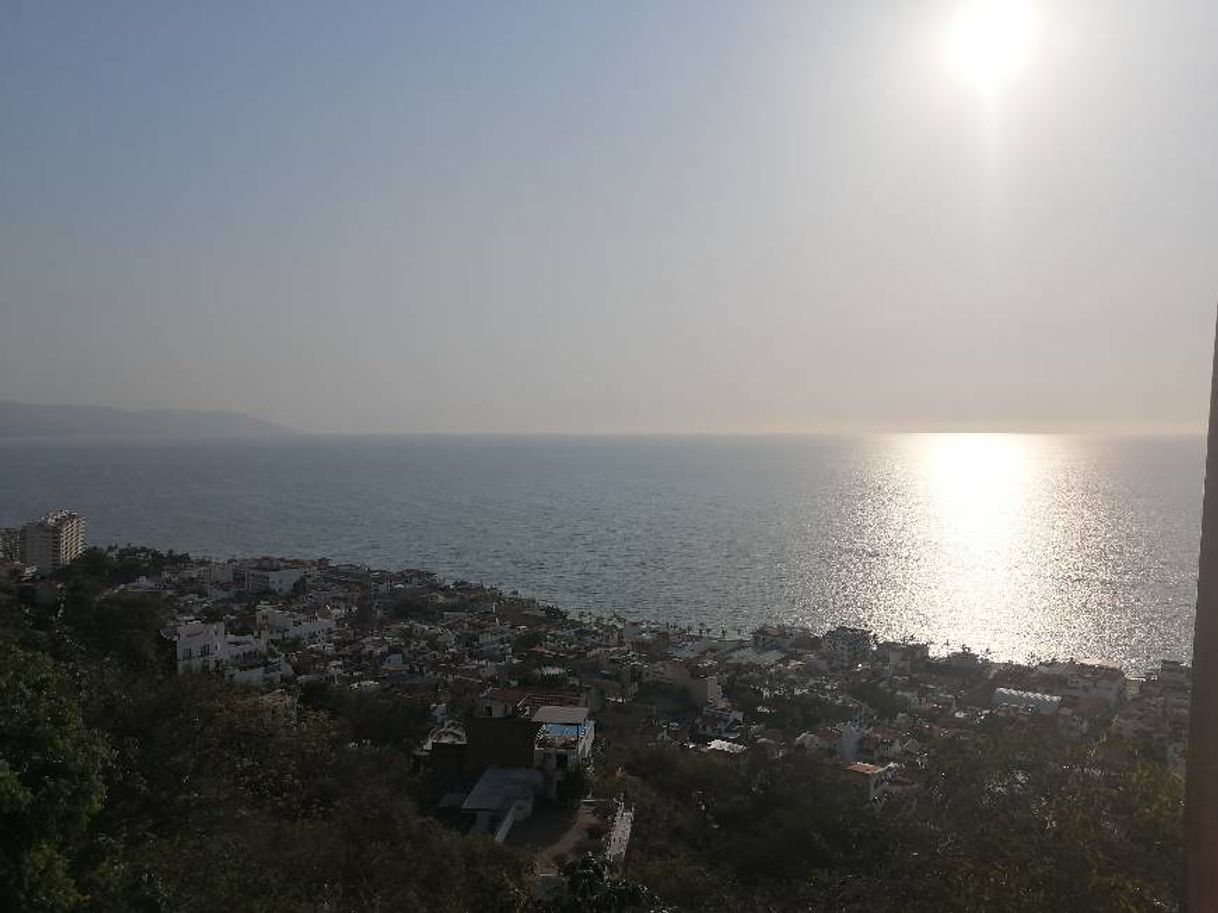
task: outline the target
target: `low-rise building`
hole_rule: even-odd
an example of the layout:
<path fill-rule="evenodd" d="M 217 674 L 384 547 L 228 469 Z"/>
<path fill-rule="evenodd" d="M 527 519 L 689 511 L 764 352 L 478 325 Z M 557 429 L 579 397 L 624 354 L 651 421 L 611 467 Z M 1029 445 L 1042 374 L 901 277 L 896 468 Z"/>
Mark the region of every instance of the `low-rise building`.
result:
<path fill-rule="evenodd" d="M 871 801 L 884 794 L 887 790 L 888 781 L 893 769 L 892 765 L 880 765 L 859 761 L 844 765 L 841 769 L 843 779 L 848 785 L 861 791 L 867 801 Z"/>
<path fill-rule="evenodd" d="M 239 590 L 251 593 L 273 592 L 280 595 L 290 592 L 297 582 L 305 576 L 307 568 L 299 566 L 285 566 L 260 564 L 250 566 L 240 565 L 233 569 L 233 581 Z"/>
<path fill-rule="evenodd" d="M 502 843 L 515 823 L 527 819 L 532 814 L 536 797 L 545 791 L 545 777 L 539 770 L 528 768 L 512 768 L 490 767 L 481 776 L 462 804 L 461 810 L 473 819 L 472 831 L 488 834 L 498 843 Z"/>
<path fill-rule="evenodd" d="M 295 612 L 284 610 L 274 606 L 260 605 L 255 611 L 255 625 L 258 630 L 267 632 L 268 636 L 274 639 L 298 639 L 308 643 L 329 639 L 333 634 L 337 626 L 335 619 L 326 615 L 318 614 L 310 616 Z"/>
<path fill-rule="evenodd" d="M 550 775 L 561 777 L 563 772 L 586 765 L 590 759 L 595 736 L 595 723 L 589 716 L 588 707 L 560 706 L 541 706 L 534 711 L 530 718 L 533 722 L 542 724 L 535 741 L 535 766 Z"/>
<path fill-rule="evenodd" d="M 992 698 L 992 705 L 995 709 L 1006 708 L 1031 712 L 1042 715 L 1054 715 L 1062 704 L 1062 697 L 1057 695 L 1017 690 L 1006 688 L 996 688 Z"/>
<path fill-rule="evenodd" d="M 177 625 L 172 631 L 172 638 L 175 642 L 176 662 L 179 673 L 206 671 L 223 667 L 249 658 L 266 655 L 266 642 L 256 636 L 228 634 L 224 622 L 206 622 L 190 621 Z"/>

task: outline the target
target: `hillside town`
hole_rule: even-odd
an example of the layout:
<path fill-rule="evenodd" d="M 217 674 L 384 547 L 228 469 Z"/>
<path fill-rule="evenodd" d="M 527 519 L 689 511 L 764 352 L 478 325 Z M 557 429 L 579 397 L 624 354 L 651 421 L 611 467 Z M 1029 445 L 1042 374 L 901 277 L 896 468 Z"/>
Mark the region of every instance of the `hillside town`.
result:
<path fill-rule="evenodd" d="M 774 760 L 792 752 L 818 758 L 862 802 L 898 801 L 922 788 L 917 760 L 926 740 L 1019 721 L 1065 740 L 1088 737 L 1097 744 L 1096 763 L 1118 769 L 1148 757 L 1183 776 L 1190 678 L 1188 666 L 1169 660 L 1138 678 L 1115 668 L 1066 660 L 1024 664 L 996 662 L 967 649 L 934 656 L 926 643 L 880 641 L 868 630 L 843 626 L 822 632 L 786 625 L 764 625 L 745 636 L 565 610 L 470 581 L 447 581 L 426 570 L 391 571 L 329 561 L 274 558 L 216 561 L 178 556 L 160 572 L 119 584 L 119 591 L 163 595 L 176 615 L 162 633 L 180 675 L 214 675 L 255 690 L 274 712 L 293 713 L 300 689 L 314 682 L 359 693 L 392 692 L 424 705 L 431 725 L 414 752 L 418 771 L 429 783 L 431 800 L 424 813 L 499 842 L 532 841 L 538 876 L 551 879 L 571 853 L 593 849 L 616 865 L 628 854 L 634 811 L 619 798 L 612 807 L 588 798 L 591 771 L 612 756 L 614 740 L 732 758 L 753 755 Z M 35 542 L 56 570 L 82 553 L 84 520 L 63 510 L 41 520 L 10 541 Z M 28 600 L 53 603 L 60 583 L 9 553 L 4 567 Z M 589 807 L 545 837 L 547 809 L 582 802 Z M 35 536 L 58 524 L 70 542 L 62 549 Z"/>

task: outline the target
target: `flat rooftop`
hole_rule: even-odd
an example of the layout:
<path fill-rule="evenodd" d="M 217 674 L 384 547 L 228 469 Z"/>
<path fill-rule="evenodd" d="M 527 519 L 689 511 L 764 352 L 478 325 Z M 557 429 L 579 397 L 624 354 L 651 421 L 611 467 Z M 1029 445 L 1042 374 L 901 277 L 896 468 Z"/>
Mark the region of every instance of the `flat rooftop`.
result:
<path fill-rule="evenodd" d="M 503 768 L 491 767 L 484 772 L 461 806 L 463 811 L 486 811 L 507 812 L 516 802 L 545 790 L 545 777 L 540 771 L 530 768 Z"/>
<path fill-rule="evenodd" d="M 571 726 L 578 726 L 582 724 L 588 719 L 589 711 L 587 707 L 545 705 L 537 708 L 532 714 L 530 718 L 533 722 L 537 722 L 545 724 L 559 724 Z"/>

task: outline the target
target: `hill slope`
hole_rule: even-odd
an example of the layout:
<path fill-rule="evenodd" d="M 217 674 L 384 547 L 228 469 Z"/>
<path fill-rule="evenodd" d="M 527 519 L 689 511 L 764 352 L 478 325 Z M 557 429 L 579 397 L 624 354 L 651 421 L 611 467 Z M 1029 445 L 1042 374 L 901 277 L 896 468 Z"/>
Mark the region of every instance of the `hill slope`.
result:
<path fill-rule="evenodd" d="M 0 437 L 48 436 L 53 437 L 154 435 L 190 437 L 230 437 L 292 434 L 291 429 L 242 413 L 215 411 L 169 410 L 129 411 L 107 407 L 71 405 L 45 405 L 0 401 Z"/>

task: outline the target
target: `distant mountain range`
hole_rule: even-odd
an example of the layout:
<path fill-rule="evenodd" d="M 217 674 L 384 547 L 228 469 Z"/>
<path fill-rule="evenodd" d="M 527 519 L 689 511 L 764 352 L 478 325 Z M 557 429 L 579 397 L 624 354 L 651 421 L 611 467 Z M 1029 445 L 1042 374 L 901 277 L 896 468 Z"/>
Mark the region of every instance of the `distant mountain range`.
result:
<path fill-rule="evenodd" d="M 283 435 L 296 433 L 290 429 L 243 413 L 215 411 L 171 410 L 128 411 L 109 407 L 70 405 L 45 405 L 0 401 L 0 438 L 27 437 L 68 437 L 148 435 L 182 437 L 229 437 Z"/>

